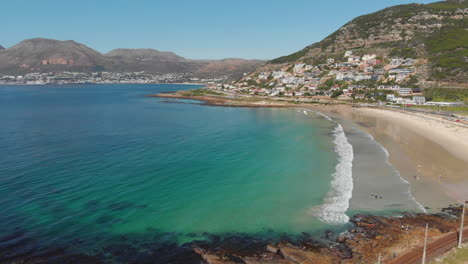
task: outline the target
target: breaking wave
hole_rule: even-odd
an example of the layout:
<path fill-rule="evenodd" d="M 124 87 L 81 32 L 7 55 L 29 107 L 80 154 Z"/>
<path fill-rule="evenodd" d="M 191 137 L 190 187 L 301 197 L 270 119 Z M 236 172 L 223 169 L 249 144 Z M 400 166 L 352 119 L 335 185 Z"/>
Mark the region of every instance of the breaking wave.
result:
<path fill-rule="evenodd" d="M 322 113 L 314 111 L 316 114 L 321 116 L 337 125 L 333 131 L 335 138 L 333 142 L 335 146 L 335 151 L 338 155 L 338 162 L 335 168 L 335 172 L 333 175 L 333 179 L 331 183 L 331 188 L 324 200 L 324 204 L 317 209 L 319 209 L 316 214 L 322 221 L 330 223 L 340 224 L 348 222 L 350 218 L 345 214 L 349 207 L 349 201 L 352 196 L 353 187 L 352 166 L 352 162 L 354 157 L 352 145 L 348 141 L 346 135 L 341 125 L 326 115 Z"/>

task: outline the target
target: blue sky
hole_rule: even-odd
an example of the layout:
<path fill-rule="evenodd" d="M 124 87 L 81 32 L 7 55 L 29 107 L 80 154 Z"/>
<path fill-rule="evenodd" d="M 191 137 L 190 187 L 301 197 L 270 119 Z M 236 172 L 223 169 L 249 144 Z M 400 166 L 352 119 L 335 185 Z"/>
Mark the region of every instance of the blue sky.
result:
<path fill-rule="evenodd" d="M 389 6 L 414 2 L 421 3 L 435 2 L 424 0 L 246 0 L 86 0 L 0 0 L 0 46 L 9 47 L 27 38 L 40 37 L 81 42 L 101 52 L 107 52 L 115 48 L 152 48 L 164 51 L 172 51 L 184 57 L 195 59 L 217 59 L 231 57 L 270 59 L 297 51 L 308 45 L 321 40 L 347 22 L 357 16 L 376 11 Z"/>

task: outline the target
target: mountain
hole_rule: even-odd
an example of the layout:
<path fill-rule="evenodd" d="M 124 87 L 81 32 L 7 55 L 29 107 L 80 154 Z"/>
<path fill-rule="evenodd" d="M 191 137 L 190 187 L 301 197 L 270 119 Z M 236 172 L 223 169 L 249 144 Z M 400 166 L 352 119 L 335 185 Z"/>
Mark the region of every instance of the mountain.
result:
<path fill-rule="evenodd" d="M 25 40 L 14 46 L 0 51 L 0 72 L 12 74 L 17 73 L 22 73 L 38 71 L 59 71 L 57 70 L 90 71 L 103 69 L 105 65 L 112 65 L 112 61 L 98 52 L 82 44 L 72 41 L 61 41 L 39 38 Z"/>
<path fill-rule="evenodd" d="M 5 48 L 4 47 L 0 45 L 0 50 L 4 50 Z"/>
<path fill-rule="evenodd" d="M 306 47 L 298 52 L 272 60 L 264 67 L 259 68 L 257 73 L 267 69 L 278 68 L 287 64 L 292 64 L 302 62 L 312 64 L 318 64 L 325 63 L 328 58 L 338 59 L 343 57 L 345 51 L 351 51 L 357 55 L 373 53 L 385 60 L 395 57 L 414 58 L 419 62 L 416 66 L 417 77 L 421 83 L 431 82 L 443 82 L 464 83 L 468 82 L 468 35 L 467 31 L 468 25 L 468 2 L 464 0 L 453 0 L 424 4 L 412 4 L 393 6 L 374 13 L 358 17 L 343 26 L 338 30 L 321 41 Z"/>
<path fill-rule="evenodd" d="M 258 60 L 232 59 L 212 60 L 191 60 L 180 56 L 172 52 L 163 52 L 152 49 L 116 49 L 104 55 L 118 62 L 112 67 L 116 71 L 138 71 L 159 72 L 163 73 L 168 72 L 188 72 L 192 73 L 196 76 L 203 77 L 212 77 L 221 76 L 226 74 L 230 74 L 241 77 L 243 73 L 252 71 L 265 62 Z"/>
<path fill-rule="evenodd" d="M 202 67 L 197 70 L 197 75 L 206 75 L 214 77 L 215 76 L 220 75 L 224 72 L 228 72 L 233 75 L 241 77 L 244 73 L 254 71 L 260 65 L 264 64 L 264 61 L 258 60 L 250 60 L 234 58 L 229 58 L 220 60 L 216 60 L 198 61 Z"/>
<path fill-rule="evenodd" d="M 46 72 L 69 71 L 89 72 L 98 71 L 130 72 L 143 71 L 150 73 L 190 73 L 198 77 L 217 77 L 229 74 L 236 78 L 240 77 L 245 72 L 250 72 L 265 62 L 256 60 L 229 59 L 219 60 L 190 60 L 171 52 L 163 52 L 152 49 L 116 49 L 104 55 L 84 45 L 71 40 L 63 41 L 49 39 L 37 38 L 25 40 L 14 46 L 0 51 L 0 74 L 22 74 L 32 72 Z"/>
<path fill-rule="evenodd" d="M 186 59 L 172 52 L 162 52 L 157 50 L 151 49 L 115 49 L 104 55 L 106 56 L 115 58 L 128 61 L 182 61 L 186 61 Z"/>
<path fill-rule="evenodd" d="M 197 71 L 201 66 L 194 61 L 189 60 L 170 52 L 163 52 L 152 49 L 115 49 L 104 55 L 116 63 L 110 67 L 109 67 L 111 71 L 122 72 L 131 72 L 144 71 L 154 73 L 176 73 L 183 72 L 192 73 Z"/>

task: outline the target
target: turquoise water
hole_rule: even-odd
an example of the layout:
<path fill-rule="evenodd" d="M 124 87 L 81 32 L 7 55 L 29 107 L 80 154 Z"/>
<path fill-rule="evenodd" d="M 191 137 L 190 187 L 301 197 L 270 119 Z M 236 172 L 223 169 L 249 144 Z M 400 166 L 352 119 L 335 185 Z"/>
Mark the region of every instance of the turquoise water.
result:
<path fill-rule="evenodd" d="M 298 235 L 302 232 L 319 233 L 326 229 L 342 227 L 324 223 L 313 213 L 323 202 L 329 192 L 338 157 L 334 150 L 332 130 L 337 125 L 319 116 L 292 109 L 210 107 L 194 104 L 189 100 L 172 100 L 144 97 L 153 93 L 198 88 L 194 86 L 166 85 L 127 85 L 10 86 L 0 86 L 0 205 L 0 238 L 20 230 L 23 237 L 40 242 L 40 246 L 66 245 L 69 250 L 80 252 L 98 252 L 106 246 L 115 243 L 116 238 L 136 237 L 150 241 L 169 240 L 178 243 L 204 238 L 211 234 L 242 234 L 260 236 Z M 118 243 L 134 243 L 124 239 Z"/>

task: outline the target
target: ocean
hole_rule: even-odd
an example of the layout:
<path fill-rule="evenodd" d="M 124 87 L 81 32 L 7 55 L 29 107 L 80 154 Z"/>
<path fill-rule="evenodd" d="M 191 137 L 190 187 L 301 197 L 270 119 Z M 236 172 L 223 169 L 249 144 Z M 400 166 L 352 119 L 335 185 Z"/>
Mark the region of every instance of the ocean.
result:
<path fill-rule="evenodd" d="M 195 241 L 209 241 L 229 237 L 240 237 L 259 240 L 293 239 L 306 234 L 320 238 L 326 230 L 340 232 L 349 227 L 348 217 L 358 212 L 391 213 L 406 210 L 424 210 L 411 196 L 409 185 L 388 162 L 386 151 L 367 134 L 347 122 L 305 109 L 210 107 L 193 100 L 153 98 L 144 95 L 187 89 L 194 89 L 200 86 L 151 84 L 88 85 L 0 86 L 0 150 L 0 253 L 0 261 L 54 254 L 83 254 L 95 256 L 113 262 L 126 262 L 154 256 L 154 252 L 177 255 L 179 248 Z M 371 197 L 370 192 L 384 195 L 383 199 Z"/>

